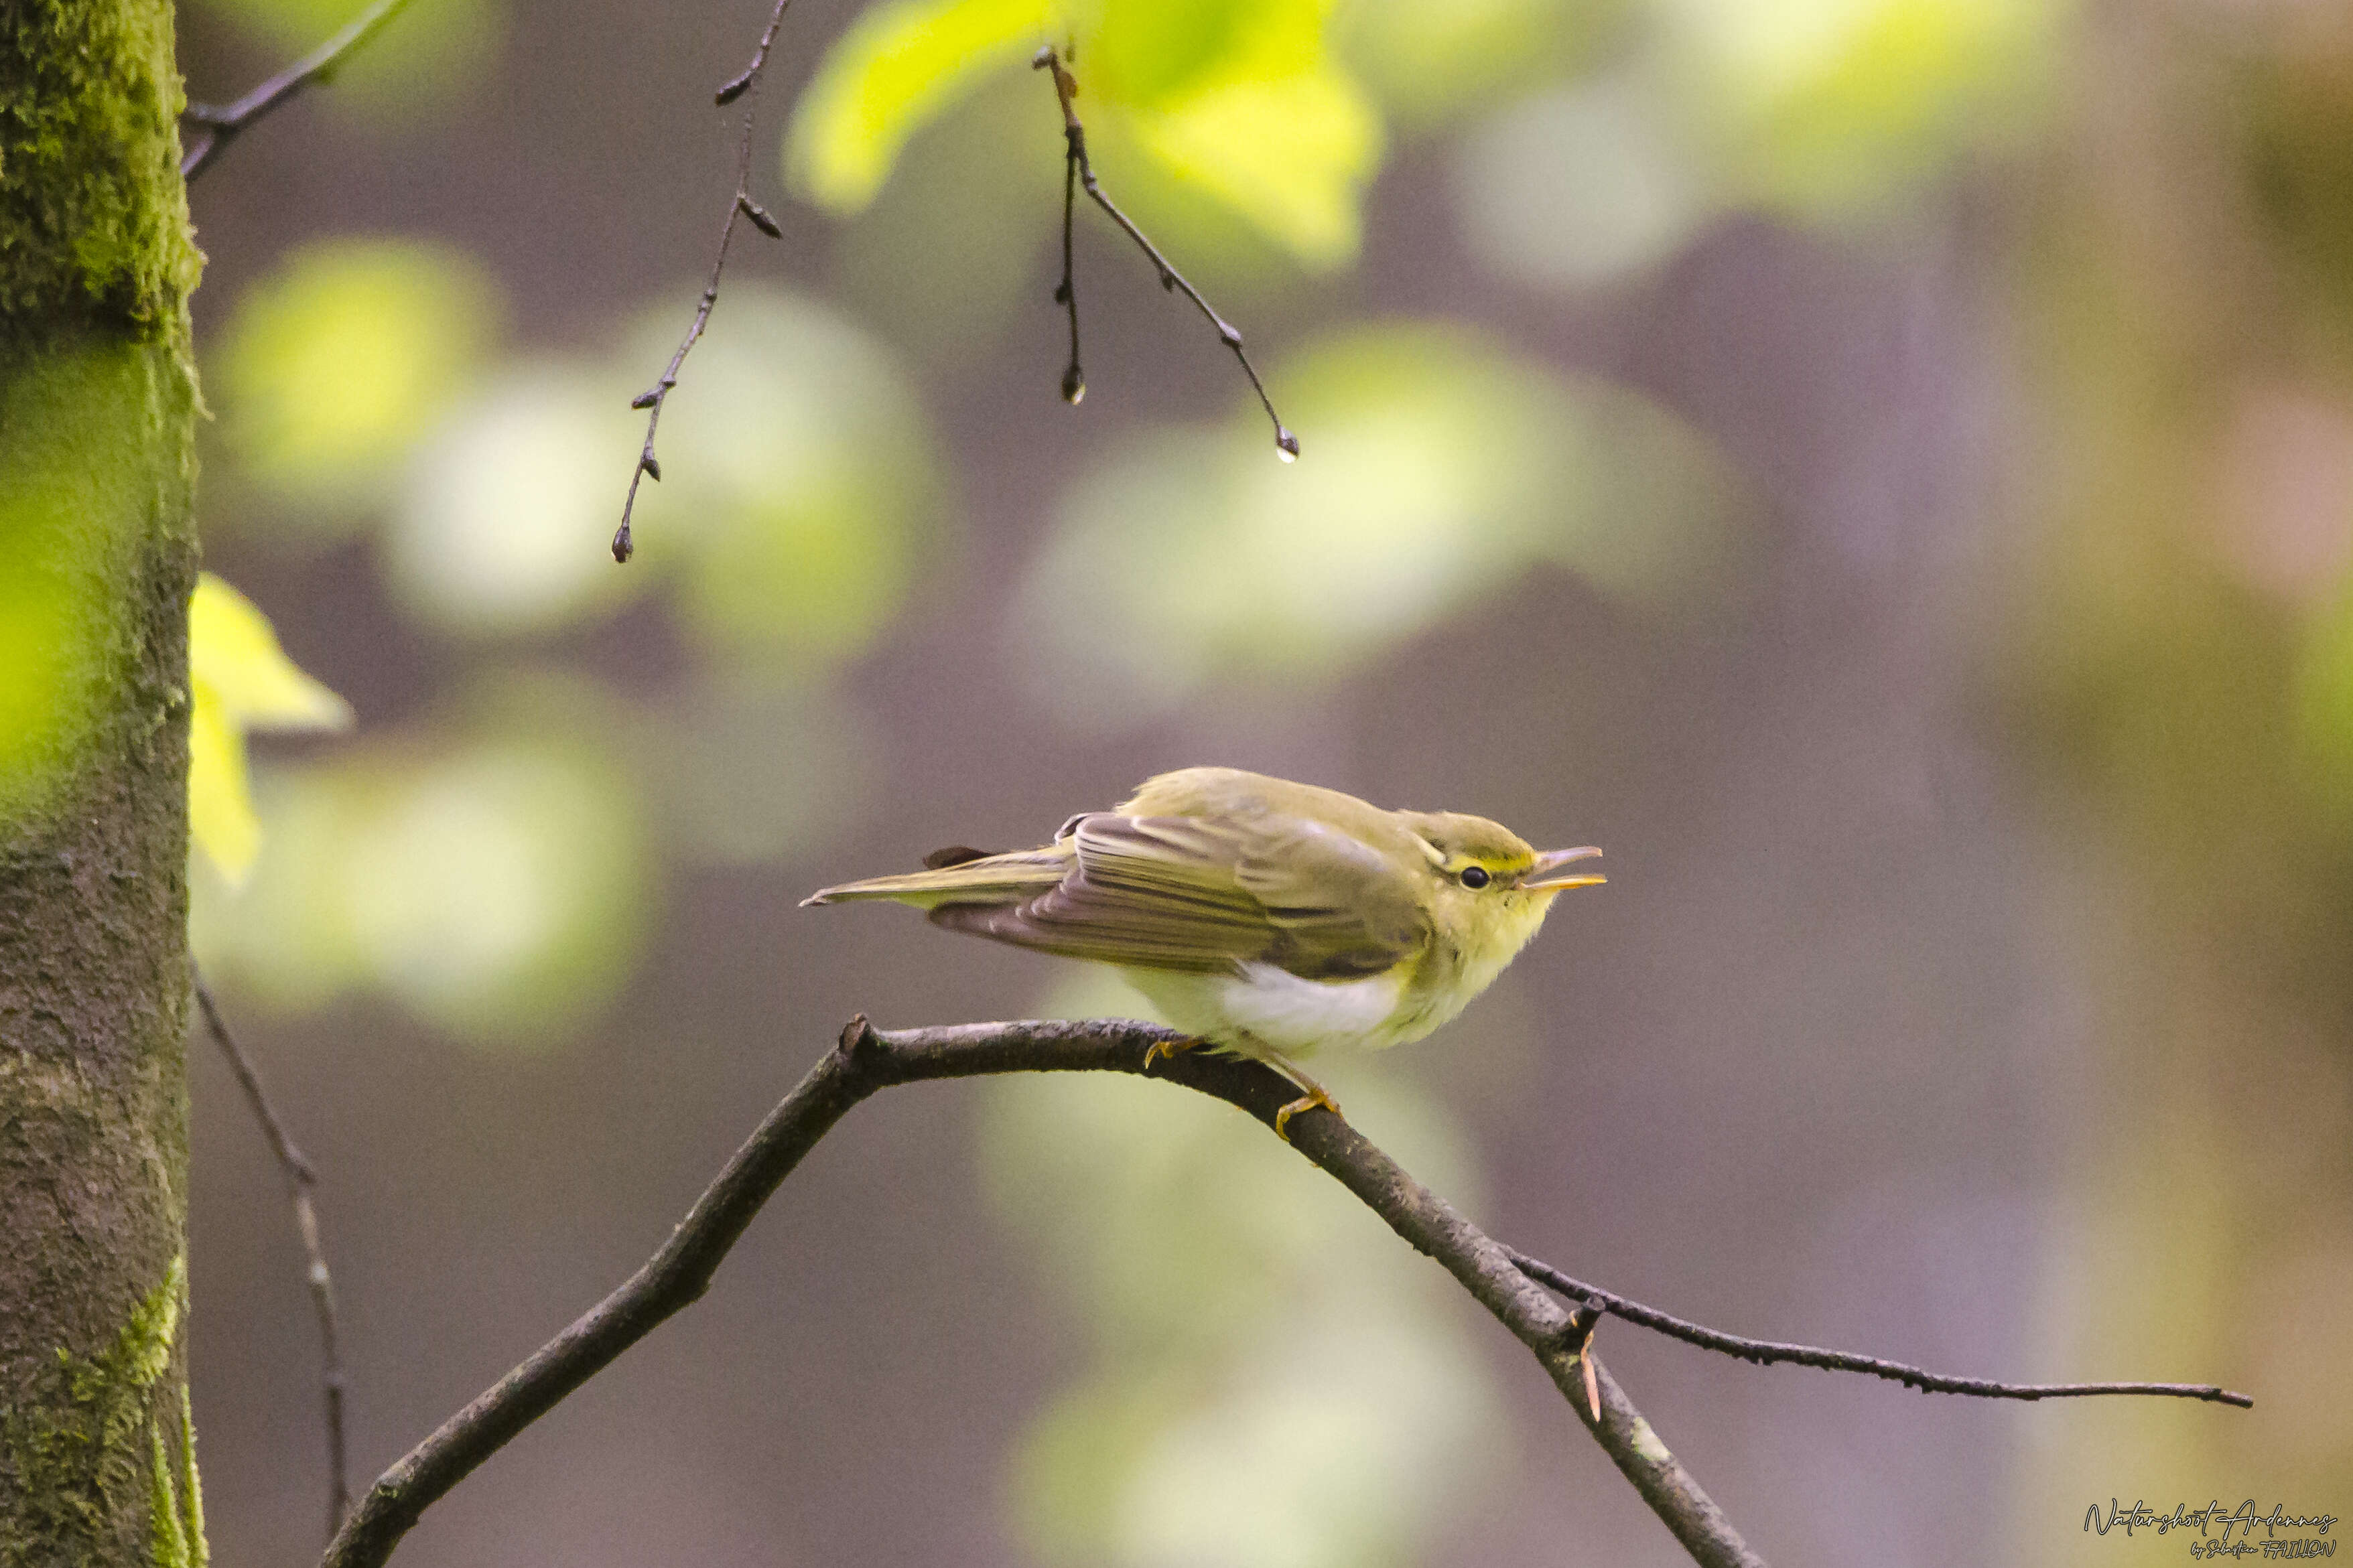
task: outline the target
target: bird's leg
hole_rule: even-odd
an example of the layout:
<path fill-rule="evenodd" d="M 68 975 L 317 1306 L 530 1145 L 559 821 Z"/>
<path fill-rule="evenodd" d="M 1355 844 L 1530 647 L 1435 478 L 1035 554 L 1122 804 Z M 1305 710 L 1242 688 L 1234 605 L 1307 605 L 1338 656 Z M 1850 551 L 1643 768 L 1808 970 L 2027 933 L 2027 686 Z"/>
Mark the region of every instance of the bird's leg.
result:
<path fill-rule="evenodd" d="M 1325 1089 L 1294 1064 L 1277 1053 L 1268 1051 L 1259 1058 L 1306 1092 L 1277 1110 L 1274 1125 L 1278 1137 L 1289 1143 L 1287 1125 L 1295 1115 L 1313 1109 L 1323 1109 L 1338 1117 L 1343 1115 L 1340 1106 Z"/>
<path fill-rule="evenodd" d="M 1165 1058 L 1173 1058 L 1176 1055 L 1206 1045 L 1206 1041 L 1199 1037 L 1181 1036 L 1174 1038 L 1157 1039 L 1148 1046 L 1142 1068 L 1148 1073 L 1155 1060 Z"/>

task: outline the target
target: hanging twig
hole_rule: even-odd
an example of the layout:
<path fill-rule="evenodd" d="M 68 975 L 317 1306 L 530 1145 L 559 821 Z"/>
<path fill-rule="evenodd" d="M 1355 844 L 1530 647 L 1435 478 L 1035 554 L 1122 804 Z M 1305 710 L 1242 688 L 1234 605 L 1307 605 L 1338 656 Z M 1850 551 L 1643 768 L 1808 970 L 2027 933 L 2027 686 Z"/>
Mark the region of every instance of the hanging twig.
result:
<path fill-rule="evenodd" d="M 714 103 L 723 108 L 745 100 L 736 162 L 736 178 L 710 276 L 686 334 L 656 384 L 632 400 L 631 408 L 649 412 L 646 437 L 625 498 L 623 516 L 610 545 L 616 563 L 627 563 L 633 553 L 632 516 L 639 485 L 646 477 L 660 481 L 660 469 L 655 449 L 656 430 L 667 397 L 675 387 L 683 362 L 704 331 L 718 298 L 721 281 L 738 217 L 744 218 L 772 239 L 783 237 L 779 223 L 750 195 L 749 183 L 756 114 L 756 87 L 791 0 L 777 0 L 749 67 L 716 90 Z"/>
<path fill-rule="evenodd" d="M 314 1168 L 291 1140 L 267 1097 L 253 1065 L 229 1030 L 210 991 L 199 974 L 194 979 L 194 994 L 208 1032 L 225 1055 L 274 1153 L 287 1185 L 297 1230 L 308 1259 L 307 1280 L 318 1323 L 322 1352 L 325 1426 L 329 1475 L 327 1536 L 332 1541 L 350 1509 L 343 1411 L 345 1379 L 340 1357 L 336 1310 L 331 1277 L 311 1194 L 317 1179 Z"/>
<path fill-rule="evenodd" d="M 855 1105 L 887 1087 L 926 1080 L 1030 1071 L 1109 1070 L 1162 1078 L 1229 1102 L 1271 1127 L 1297 1088 L 1262 1064 L 1201 1052 L 1182 1054 L 1146 1069 L 1150 1047 L 1183 1037 L 1157 1026 L 1123 1021 L 1001 1023 L 877 1033 L 860 1016 L 740 1148 L 653 1257 L 620 1287 L 417 1446 L 371 1487 L 327 1552 L 325 1568 L 378 1568 L 426 1510 L 516 1435 L 707 1289 L 722 1260 L 800 1161 Z M 1761 1568 L 1761 1561 L 1660 1439 L 1588 1348 L 1592 1314 L 1565 1307 L 1514 1268 L 1511 1256 L 1335 1115 L 1310 1110 L 1291 1121 L 1289 1145 L 1348 1187 L 1409 1244 L 1435 1259 L 1531 1351 L 1608 1455 L 1694 1560 L 1712 1568 Z"/>
<path fill-rule="evenodd" d="M 386 26 L 411 0 L 377 0 L 362 15 L 316 49 L 225 107 L 190 103 L 182 112 L 184 118 L 206 129 L 205 137 L 185 151 L 180 170 L 185 181 L 192 182 L 234 139 L 309 86 L 328 82 L 336 69 Z"/>
<path fill-rule="evenodd" d="M 1066 142 L 1065 208 L 1062 238 L 1063 273 L 1054 297 L 1068 309 L 1071 353 L 1062 381 L 1062 396 L 1074 405 L 1082 399 L 1085 386 L 1079 350 L 1078 315 L 1072 263 L 1072 235 L 1075 185 L 1082 185 L 1092 201 L 1120 226 L 1154 265 L 1165 290 L 1183 292 L 1212 326 L 1221 342 L 1232 352 L 1270 418 L 1280 455 L 1285 462 L 1297 458 L 1300 442 L 1279 418 L 1260 376 L 1246 353 L 1241 333 L 1215 310 L 1199 290 L 1183 277 L 1145 235 L 1103 192 L 1092 168 L 1082 125 L 1073 108 L 1079 86 L 1060 52 L 1047 45 L 1033 57 L 1032 68 L 1050 72 L 1063 119 Z"/>
<path fill-rule="evenodd" d="M 2055 1384 L 2014 1384 L 1940 1374 L 1907 1364 L 1852 1352 L 1739 1337 L 1683 1320 L 1573 1279 L 1540 1260 L 1512 1250 L 1511 1259 L 1525 1275 L 1588 1307 L 1695 1346 L 1762 1365 L 1783 1363 L 1861 1373 L 1898 1382 L 1921 1391 L 1987 1398 L 2033 1401 L 2054 1398 L 2123 1395 L 2176 1397 L 2253 1408 L 2253 1397 L 2215 1385 L 2137 1382 L 2084 1383 Z"/>

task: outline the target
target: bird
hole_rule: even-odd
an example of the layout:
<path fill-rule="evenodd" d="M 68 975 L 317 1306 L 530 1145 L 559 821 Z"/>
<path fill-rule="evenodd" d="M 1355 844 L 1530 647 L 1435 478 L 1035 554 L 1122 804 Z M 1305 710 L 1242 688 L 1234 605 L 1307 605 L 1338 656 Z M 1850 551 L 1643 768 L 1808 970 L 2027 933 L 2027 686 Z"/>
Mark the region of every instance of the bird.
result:
<path fill-rule="evenodd" d="M 1377 1049 L 1419 1040 L 1451 1019 L 1493 982 L 1535 934 L 1558 892 L 1605 881 L 1586 865 L 1602 852 L 1592 845 L 1543 852 L 1496 822 L 1461 813 L 1382 809 L 1340 791 L 1226 767 L 1193 767 L 1155 775 L 1114 809 L 1072 815 L 1046 846 L 997 853 L 959 845 L 931 853 L 920 871 L 847 882 L 818 890 L 802 907 L 887 900 L 923 909 L 934 924 L 1021 947 L 1113 966 L 1184 1036 L 1151 1047 L 1145 1062 L 1198 1046 L 1265 1062 L 1303 1091 L 1278 1111 L 1274 1130 L 1288 1142 L 1292 1118 L 1314 1108 L 1340 1114 L 1336 1100 L 1299 1065 L 1317 1054 Z"/>

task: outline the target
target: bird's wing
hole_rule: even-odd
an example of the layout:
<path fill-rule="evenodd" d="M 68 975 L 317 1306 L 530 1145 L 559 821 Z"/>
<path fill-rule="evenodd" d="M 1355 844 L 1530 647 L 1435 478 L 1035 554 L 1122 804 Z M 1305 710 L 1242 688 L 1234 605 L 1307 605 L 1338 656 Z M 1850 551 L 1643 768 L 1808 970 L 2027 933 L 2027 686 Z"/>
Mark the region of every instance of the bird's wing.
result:
<path fill-rule="evenodd" d="M 1262 961 L 1311 979 L 1344 979 L 1383 972 L 1413 953 L 1428 938 L 1427 923 L 1403 879 L 1371 848 L 1349 836 L 1304 818 L 1270 814 L 1241 819 L 1097 814 L 1080 818 L 1070 839 L 1075 860 L 1053 888 L 1024 897 L 938 901 L 930 917 L 943 926 L 1058 954 L 1148 968 L 1209 973 Z"/>
<path fill-rule="evenodd" d="M 927 870 L 871 879 L 823 889 L 804 901 L 805 906 L 871 900 L 892 900 L 928 909 L 949 900 L 999 902 L 1032 896 L 1057 885 L 1071 869 L 1074 858 L 1071 846 L 1064 842 L 1035 850 L 986 855 L 959 847 L 926 857 Z"/>

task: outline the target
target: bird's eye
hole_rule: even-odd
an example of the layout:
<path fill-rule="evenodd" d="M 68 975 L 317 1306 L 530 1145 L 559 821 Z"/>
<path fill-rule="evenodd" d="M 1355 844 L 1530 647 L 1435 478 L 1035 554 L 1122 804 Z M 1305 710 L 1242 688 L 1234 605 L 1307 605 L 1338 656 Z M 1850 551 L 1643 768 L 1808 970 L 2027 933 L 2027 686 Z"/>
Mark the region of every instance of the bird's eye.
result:
<path fill-rule="evenodd" d="M 1482 867 L 1472 865 L 1463 868 L 1460 875 L 1461 885 L 1473 889 L 1484 889 L 1490 883 L 1490 875 Z"/>

